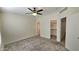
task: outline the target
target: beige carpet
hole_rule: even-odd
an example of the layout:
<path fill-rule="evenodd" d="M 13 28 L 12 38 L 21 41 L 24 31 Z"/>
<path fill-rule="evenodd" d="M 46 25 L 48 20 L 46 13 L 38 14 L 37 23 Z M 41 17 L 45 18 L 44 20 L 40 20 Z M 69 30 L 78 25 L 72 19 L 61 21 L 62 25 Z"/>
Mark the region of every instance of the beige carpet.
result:
<path fill-rule="evenodd" d="M 52 40 L 44 38 L 43 38 L 36 36 L 37 37 L 33 37 L 19 41 L 9 44 L 4 46 L 4 51 L 66 51 L 68 50 L 64 48 L 61 44 L 57 44 L 57 43 L 54 39 L 54 42 L 52 38 Z"/>

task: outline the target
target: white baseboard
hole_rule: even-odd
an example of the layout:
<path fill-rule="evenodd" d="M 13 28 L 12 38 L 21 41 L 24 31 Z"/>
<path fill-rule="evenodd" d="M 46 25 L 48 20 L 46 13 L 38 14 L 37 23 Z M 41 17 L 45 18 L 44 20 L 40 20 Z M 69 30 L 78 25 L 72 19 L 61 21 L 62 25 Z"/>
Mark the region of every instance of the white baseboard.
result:
<path fill-rule="evenodd" d="M 6 45 L 12 43 L 25 39 L 30 38 L 38 35 L 33 35 L 35 34 L 31 35 L 27 37 L 23 37 L 16 40 L 5 43 L 3 44 Z"/>
<path fill-rule="evenodd" d="M 46 37 L 46 36 L 41 35 L 39 36 L 45 38 L 50 39 L 50 37 Z"/>

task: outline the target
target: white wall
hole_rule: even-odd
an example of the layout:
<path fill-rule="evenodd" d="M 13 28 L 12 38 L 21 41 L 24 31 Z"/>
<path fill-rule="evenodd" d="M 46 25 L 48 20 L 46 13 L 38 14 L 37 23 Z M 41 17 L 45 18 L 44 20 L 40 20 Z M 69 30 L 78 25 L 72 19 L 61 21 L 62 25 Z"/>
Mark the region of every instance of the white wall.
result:
<path fill-rule="evenodd" d="M 38 17 L 39 20 L 41 24 L 40 28 L 41 32 L 41 36 L 46 38 L 50 38 L 50 20 L 53 20 L 53 17 L 57 18 L 54 20 L 57 20 L 57 41 L 60 42 L 61 38 L 60 40 L 61 35 L 60 37 L 61 29 L 61 20 L 60 22 L 61 18 L 70 16 L 71 15 L 79 12 L 79 8 L 73 7 L 75 8 L 67 8 L 69 9 L 64 12 L 60 14 L 58 12 L 54 13 L 51 12 L 51 14 L 45 15 Z M 66 43 L 67 45 L 67 42 Z"/>
<path fill-rule="evenodd" d="M 22 15 L 10 14 L 4 14 L 0 15 L 2 16 L 2 37 L 4 44 L 6 44 L 20 40 L 31 37 L 36 35 L 35 26 L 35 17 L 31 16 L 28 16 L 24 15 L 26 16 Z"/>
<path fill-rule="evenodd" d="M 60 42 L 61 38 L 60 40 L 61 34 L 60 36 L 61 30 L 61 18 L 66 17 L 66 18 L 71 15 L 76 13 L 79 12 L 79 8 L 74 8 L 76 7 L 72 8 L 67 8 L 69 9 L 64 12 L 60 14 L 58 11 L 56 14 L 53 15 L 56 17 L 57 23 L 57 41 Z"/>
<path fill-rule="evenodd" d="M 2 35 L 2 17 L 0 12 L 0 50 L 3 50 L 4 45 L 3 47 Z"/>
<path fill-rule="evenodd" d="M 61 24 L 60 19 L 61 21 L 61 18 L 65 17 L 68 18 L 69 16 L 79 13 L 79 8 L 73 7 L 75 8 L 67 8 L 69 9 L 64 12 L 58 15 L 61 16 L 59 18 L 60 20 L 59 21 L 60 24 L 59 25 Z M 66 30 L 67 28 L 66 33 L 66 44 L 65 45 L 67 49 L 68 44 L 71 44 L 72 42 L 69 43 L 69 39 L 67 38 L 71 37 L 67 35 L 70 35 L 68 33 L 69 31 L 68 30 L 69 28 L 67 27 L 71 24 L 69 24 L 69 20 L 67 19 L 66 26 Z M 59 33 L 61 33 L 61 28 L 60 31 Z M 60 42 L 60 37 L 59 40 Z M 62 26 L 60 26 L 60 27 L 61 27 Z M 58 26 L 58 28 L 59 28 L 59 27 Z M 73 31 L 73 33 L 74 33 L 74 32 Z"/>
<path fill-rule="evenodd" d="M 52 13 L 52 12 L 49 14 L 41 16 L 38 18 L 41 24 L 40 28 L 41 32 L 41 37 L 49 38 L 50 40 L 50 20 L 57 20 L 57 41 L 60 42 L 60 30 L 61 32 L 60 27 L 61 27 L 60 24 L 61 23 L 60 20 L 60 15 L 57 13 Z"/>
<path fill-rule="evenodd" d="M 60 42 L 60 38 L 61 36 L 60 37 L 61 29 L 61 25 L 59 24 L 61 24 L 60 20 L 60 16 L 57 12 L 56 19 L 57 17 L 57 42 Z"/>
<path fill-rule="evenodd" d="M 75 51 L 79 51 L 79 38 L 78 40 L 79 34 L 79 12 L 76 14 L 72 15 L 67 18 L 67 30 L 66 28 L 67 33 L 66 38 L 66 44 L 67 42 L 66 47 L 67 48 L 70 50 Z"/>
<path fill-rule="evenodd" d="M 42 16 L 39 18 L 40 22 L 40 35 L 41 37 L 50 38 L 50 29 L 49 31 L 50 28 L 49 23 L 49 19 L 45 19 L 47 18 L 44 16 Z"/>
<path fill-rule="evenodd" d="M 40 36 L 43 37 L 50 39 L 50 20 L 56 20 L 54 16 L 56 14 L 52 13 L 51 14 L 43 15 L 38 17 L 38 19 L 40 22 Z"/>
<path fill-rule="evenodd" d="M 0 51 L 1 49 L 1 15 L 0 17 Z"/>
<path fill-rule="evenodd" d="M 32 35 L 36 35 L 35 28 L 34 23 L 35 25 L 35 17 L 29 16 L 24 16 L 12 14 L 4 14 L 0 17 L 4 16 L 3 19 L 3 30 L 2 28 L 3 32 L 2 35 L 3 33 L 3 39 L 7 39 L 5 40 L 4 41 L 5 45 L 6 44 L 10 42 L 15 42 L 13 41 L 20 40 L 22 37 L 22 39 L 25 38 L 29 37 L 29 35 L 34 36 Z M 50 20 L 53 20 L 53 16 L 55 16 L 57 21 L 57 41 L 60 41 L 60 37 L 61 29 L 60 30 L 61 26 L 60 27 L 61 21 L 60 23 L 61 18 L 62 18 L 66 16 L 67 17 L 71 15 L 79 12 L 79 8 L 68 8 L 68 10 L 60 14 L 58 13 L 53 13 L 46 15 L 39 16 L 38 19 L 40 22 L 40 32 L 41 36 L 46 38 L 50 38 Z M 7 34 L 4 34 L 5 33 Z M 28 33 L 30 34 L 27 34 Z M 66 43 L 67 45 L 67 42 Z"/>
<path fill-rule="evenodd" d="M 0 33 L 1 31 L 1 20 L 2 18 L 0 14 L 0 16 Z"/>

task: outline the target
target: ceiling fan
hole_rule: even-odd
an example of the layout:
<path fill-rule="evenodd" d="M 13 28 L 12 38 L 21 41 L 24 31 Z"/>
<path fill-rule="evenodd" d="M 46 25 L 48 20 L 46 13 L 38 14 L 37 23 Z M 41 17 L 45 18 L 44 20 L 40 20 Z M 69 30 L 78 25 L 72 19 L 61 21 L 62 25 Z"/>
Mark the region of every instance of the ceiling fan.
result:
<path fill-rule="evenodd" d="M 38 15 L 42 15 L 42 13 L 39 13 L 43 11 L 43 9 L 36 10 L 38 9 L 35 7 L 33 9 L 29 8 L 27 9 L 29 10 L 33 13 L 25 13 L 27 14 L 31 14 L 35 16 Z"/>

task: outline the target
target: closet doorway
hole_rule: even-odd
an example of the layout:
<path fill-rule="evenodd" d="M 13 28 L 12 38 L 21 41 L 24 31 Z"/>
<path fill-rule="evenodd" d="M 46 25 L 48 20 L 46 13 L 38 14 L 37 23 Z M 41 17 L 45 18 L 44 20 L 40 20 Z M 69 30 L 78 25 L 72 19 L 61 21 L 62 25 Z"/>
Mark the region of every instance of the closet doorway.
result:
<path fill-rule="evenodd" d="M 50 36 L 52 41 L 56 41 L 57 35 L 57 20 L 51 20 L 50 23 Z"/>
<path fill-rule="evenodd" d="M 65 17 L 61 19 L 61 43 L 65 48 L 65 44 L 66 32 L 66 17 Z"/>

